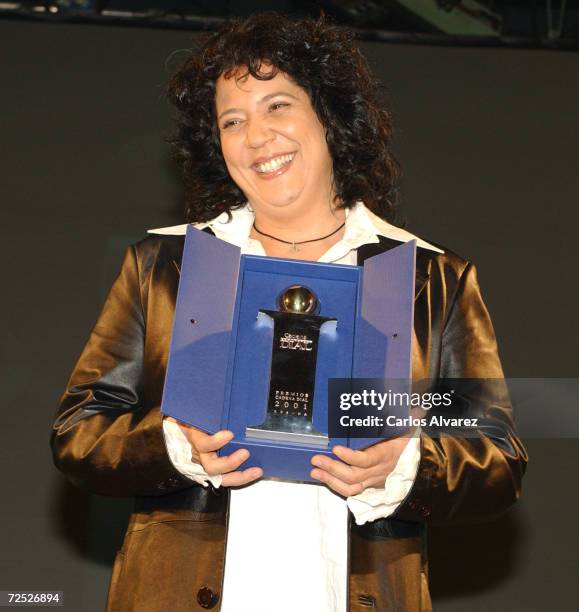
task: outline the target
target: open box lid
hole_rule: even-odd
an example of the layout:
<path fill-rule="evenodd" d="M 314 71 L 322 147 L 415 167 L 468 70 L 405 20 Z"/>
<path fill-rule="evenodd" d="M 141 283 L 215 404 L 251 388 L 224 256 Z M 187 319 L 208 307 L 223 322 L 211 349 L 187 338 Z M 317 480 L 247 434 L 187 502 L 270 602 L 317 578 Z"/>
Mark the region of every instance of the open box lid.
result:
<path fill-rule="evenodd" d="M 214 432 L 220 429 L 221 411 L 206 408 L 224 405 L 229 357 L 241 253 L 240 248 L 194 228 L 190 224 L 187 228 L 169 357 L 162 400 L 162 412 L 179 420 L 201 428 L 208 432 Z M 191 422 L 191 414 L 199 416 L 195 423 Z"/>
<path fill-rule="evenodd" d="M 412 356 L 411 352 L 414 311 L 414 297 L 416 254 L 416 240 L 412 240 L 385 252 L 365 260 L 363 269 L 360 306 L 356 328 L 354 355 L 354 364 L 352 378 L 373 378 L 401 381 L 408 381 L 409 386 L 412 375 Z M 378 441 L 377 439 L 361 438 L 350 438 L 349 447 L 357 449 L 362 448 Z"/>

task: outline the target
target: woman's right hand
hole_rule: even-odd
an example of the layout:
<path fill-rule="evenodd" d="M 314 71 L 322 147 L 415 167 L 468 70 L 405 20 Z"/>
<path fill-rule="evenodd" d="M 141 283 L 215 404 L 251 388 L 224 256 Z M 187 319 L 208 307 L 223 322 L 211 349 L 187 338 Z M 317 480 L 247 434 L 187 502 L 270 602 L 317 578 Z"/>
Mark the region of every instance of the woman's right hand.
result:
<path fill-rule="evenodd" d="M 243 470 L 237 470 L 244 461 L 251 455 L 247 449 L 239 449 L 227 456 L 218 456 L 216 452 L 230 442 L 234 437 L 232 431 L 222 430 L 210 435 L 199 429 L 170 417 L 166 417 L 166 420 L 172 421 L 178 424 L 192 446 L 192 462 L 200 464 L 208 475 L 213 476 L 222 474 L 222 486 L 232 487 L 245 485 L 263 476 L 263 470 L 257 466 Z"/>

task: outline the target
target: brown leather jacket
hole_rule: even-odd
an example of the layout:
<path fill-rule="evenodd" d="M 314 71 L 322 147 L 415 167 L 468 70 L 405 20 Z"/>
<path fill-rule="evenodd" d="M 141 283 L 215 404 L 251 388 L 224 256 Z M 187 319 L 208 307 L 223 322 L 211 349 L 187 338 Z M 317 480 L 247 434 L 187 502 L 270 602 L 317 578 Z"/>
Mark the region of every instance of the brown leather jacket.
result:
<path fill-rule="evenodd" d="M 135 510 L 113 568 L 108 605 L 110 612 L 174 612 L 220 608 L 229 492 L 195 485 L 175 470 L 166 452 L 160 407 L 184 237 L 154 235 L 128 249 L 119 275 L 111 290 L 89 340 L 71 376 L 54 423 L 51 442 L 56 466 L 75 484 L 99 495 L 136 497 Z M 368 610 L 411 612 L 430 609 L 422 535 L 424 524 L 480 520 L 500 514 L 518 498 L 527 456 L 513 429 L 508 397 L 485 397 L 487 432 L 474 439 L 421 436 L 421 458 L 415 483 L 393 518 L 381 519 L 360 527 L 350 523 L 349 612 Z M 414 378 L 502 378 L 502 373 L 493 328 L 479 290 L 474 267 L 452 253 L 439 254 L 419 249 L 417 260 L 413 362 Z M 382 237 L 379 243 L 358 248 L 358 261 L 400 244 Z"/>

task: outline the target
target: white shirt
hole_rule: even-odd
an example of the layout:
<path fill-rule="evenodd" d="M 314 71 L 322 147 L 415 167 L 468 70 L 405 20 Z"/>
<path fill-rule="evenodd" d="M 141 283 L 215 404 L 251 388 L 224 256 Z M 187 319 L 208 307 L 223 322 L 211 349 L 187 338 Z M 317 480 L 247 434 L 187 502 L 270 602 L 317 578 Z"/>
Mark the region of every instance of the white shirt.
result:
<path fill-rule="evenodd" d="M 419 431 L 405 447 L 394 469 L 385 480 L 384 489 L 369 488 L 358 495 L 344 500 L 323 485 L 307 483 L 293 483 L 264 479 L 241 489 L 231 489 L 225 570 L 221 612 L 291 612 L 347 612 L 348 527 L 347 522 L 347 508 L 351 510 L 358 525 L 390 516 L 407 495 L 414 481 L 420 457 Z M 347 211 L 344 237 L 321 256 L 319 262 L 357 265 L 356 249 L 363 244 L 378 243 L 380 235 L 402 242 L 416 239 L 419 247 L 442 253 L 439 249 L 376 216 L 360 202 Z M 231 222 L 225 213 L 210 222 L 194 224 L 199 230 L 209 226 L 217 237 L 240 247 L 242 254 L 266 256 L 262 243 L 249 237 L 255 216 L 248 206 L 233 212 Z M 207 476 L 201 465 L 191 462 L 191 446 L 176 422 L 164 421 L 164 429 L 169 455 L 174 465 L 182 474 L 205 486 L 209 480 L 216 488 L 221 485 L 222 476 Z M 185 235 L 187 225 L 148 230 L 153 234 Z"/>

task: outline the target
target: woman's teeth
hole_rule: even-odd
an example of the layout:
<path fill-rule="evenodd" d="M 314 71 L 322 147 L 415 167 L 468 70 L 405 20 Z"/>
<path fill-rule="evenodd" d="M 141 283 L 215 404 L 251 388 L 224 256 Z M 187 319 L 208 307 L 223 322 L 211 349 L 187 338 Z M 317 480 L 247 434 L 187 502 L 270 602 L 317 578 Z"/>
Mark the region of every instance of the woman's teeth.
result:
<path fill-rule="evenodd" d="M 275 171 L 292 161 L 295 154 L 296 153 L 292 153 L 271 159 L 266 162 L 254 165 L 256 170 L 261 173 L 267 173 Z"/>

